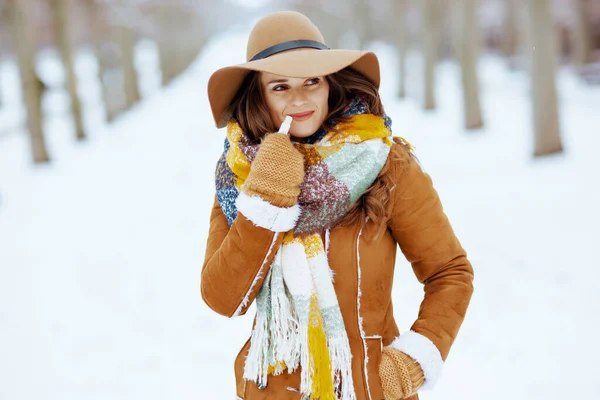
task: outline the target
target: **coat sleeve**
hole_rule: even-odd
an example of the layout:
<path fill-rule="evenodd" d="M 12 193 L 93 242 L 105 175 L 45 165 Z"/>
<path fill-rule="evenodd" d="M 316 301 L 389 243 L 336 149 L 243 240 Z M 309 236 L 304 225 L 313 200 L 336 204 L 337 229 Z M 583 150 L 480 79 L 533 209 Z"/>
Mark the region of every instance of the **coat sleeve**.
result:
<path fill-rule="evenodd" d="M 444 362 L 456 337 L 463 320 L 473 292 L 473 269 L 444 212 L 440 200 L 429 175 L 424 172 L 418 163 L 402 145 L 394 145 L 392 149 L 392 168 L 391 172 L 395 185 L 392 195 L 392 211 L 388 226 L 419 281 L 424 284 L 424 298 L 420 306 L 418 317 L 409 331 L 397 338 L 391 345 L 408 354 L 420 363 L 424 371 L 426 380 L 424 388 L 433 386 L 440 374 Z"/>
<path fill-rule="evenodd" d="M 201 295 L 206 304 L 217 313 L 230 317 L 244 314 L 256 296 L 270 267 L 272 261 L 283 239 L 283 233 L 292 228 L 299 213 L 299 207 L 283 208 L 274 206 L 258 197 L 253 197 L 240 193 L 237 203 L 238 213 L 230 228 L 216 198 L 212 209 L 204 262 L 201 273 L 200 286 Z"/>

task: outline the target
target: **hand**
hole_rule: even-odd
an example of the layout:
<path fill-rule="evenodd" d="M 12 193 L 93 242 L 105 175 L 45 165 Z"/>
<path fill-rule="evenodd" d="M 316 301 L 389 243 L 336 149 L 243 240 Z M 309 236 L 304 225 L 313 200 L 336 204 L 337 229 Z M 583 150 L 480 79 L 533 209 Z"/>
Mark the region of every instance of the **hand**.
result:
<path fill-rule="evenodd" d="M 392 400 L 405 399 L 414 395 L 425 381 L 423 372 L 418 362 L 414 360 L 405 353 L 392 347 L 387 347 L 383 349 L 379 371 L 384 397 L 387 400 Z"/>
<path fill-rule="evenodd" d="M 288 135 L 277 133 L 272 133 L 265 136 L 251 165 L 251 169 L 242 189 L 247 195 L 258 196 L 276 206 L 281 207 L 290 207 L 296 204 L 300 191 L 299 187 L 304 178 L 304 157 L 293 145 Z"/>

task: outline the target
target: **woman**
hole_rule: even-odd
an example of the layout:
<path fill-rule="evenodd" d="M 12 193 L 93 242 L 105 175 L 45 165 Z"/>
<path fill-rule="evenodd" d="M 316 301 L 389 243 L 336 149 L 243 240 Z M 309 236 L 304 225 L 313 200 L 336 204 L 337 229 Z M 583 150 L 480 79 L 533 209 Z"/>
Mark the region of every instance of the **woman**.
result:
<path fill-rule="evenodd" d="M 391 120 L 385 115 L 378 93 L 379 69 L 376 56 L 369 52 L 328 49 L 318 29 L 302 13 L 278 12 L 262 18 L 252 30 L 247 47 L 247 63 L 218 70 L 209 78 L 208 93 L 217 127 L 228 126 L 224 153 L 217 166 L 216 181 L 217 193 L 210 220 L 210 229 L 201 279 L 201 293 L 206 303 L 215 311 L 229 317 L 243 314 L 255 299 L 257 311 L 253 332 L 235 360 L 237 395 L 239 399 L 417 399 L 417 391 L 434 385 L 465 315 L 472 292 L 473 270 L 447 219 L 428 175 L 423 172 L 406 142 L 390 135 Z M 400 335 L 393 316 L 391 294 L 397 243 L 411 264 L 419 281 L 425 284 L 425 296 L 412 329 Z M 288 115 L 294 118 L 288 134 L 276 133 Z"/>

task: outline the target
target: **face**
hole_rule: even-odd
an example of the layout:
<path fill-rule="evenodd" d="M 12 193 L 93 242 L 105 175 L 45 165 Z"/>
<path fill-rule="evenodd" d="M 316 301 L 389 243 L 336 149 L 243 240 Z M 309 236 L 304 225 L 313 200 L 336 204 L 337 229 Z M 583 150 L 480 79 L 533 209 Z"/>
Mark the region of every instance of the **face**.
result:
<path fill-rule="evenodd" d="M 325 77 L 299 78 L 293 78 L 262 72 L 261 77 L 261 83 L 272 120 L 278 129 L 288 114 L 294 119 L 289 132 L 292 137 L 299 139 L 310 136 L 320 128 L 328 114 L 328 107 L 329 85 Z"/>

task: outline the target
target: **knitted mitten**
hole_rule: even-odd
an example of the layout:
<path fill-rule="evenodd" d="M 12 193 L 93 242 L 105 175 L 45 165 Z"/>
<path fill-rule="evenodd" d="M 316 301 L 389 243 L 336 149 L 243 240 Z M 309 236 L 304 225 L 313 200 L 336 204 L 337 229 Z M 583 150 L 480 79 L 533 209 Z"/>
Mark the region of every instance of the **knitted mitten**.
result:
<path fill-rule="evenodd" d="M 382 350 L 382 355 L 379 372 L 385 400 L 395 400 L 408 398 L 416 394 L 418 390 L 425 380 L 423 371 L 418 363 L 405 353 L 397 349 L 391 347 L 387 347 Z"/>
<path fill-rule="evenodd" d="M 265 136 L 260 146 L 242 190 L 247 194 L 253 196 L 258 196 L 276 206 L 281 207 L 290 207 L 296 204 L 300 191 L 299 186 L 302 182 L 304 177 L 304 157 L 293 145 L 287 134 L 273 133 Z"/>

